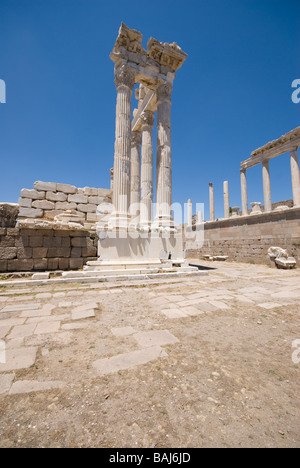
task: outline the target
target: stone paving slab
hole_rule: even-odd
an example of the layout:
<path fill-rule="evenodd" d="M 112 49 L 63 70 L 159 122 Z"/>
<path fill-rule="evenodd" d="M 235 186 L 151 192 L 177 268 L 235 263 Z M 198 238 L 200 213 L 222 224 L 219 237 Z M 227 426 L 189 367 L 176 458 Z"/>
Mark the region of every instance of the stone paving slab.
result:
<path fill-rule="evenodd" d="M 186 307 L 182 307 L 181 310 L 184 313 L 189 316 L 195 316 L 200 315 L 204 313 L 200 308 L 197 308 L 193 306 L 188 306 Z"/>
<path fill-rule="evenodd" d="M 184 313 L 181 309 L 177 308 L 169 308 L 171 309 L 166 309 L 162 310 L 162 312 L 166 317 L 171 319 L 187 317 L 188 315 Z"/>
<path fill-rule="evenodd" d="M 41 334 L 52 333 L 57 333 L 55 332 L 59 331 L 61 322 L 59 321 L 55 321 L 51 322 L 43 322 L 38 324 L 34 332 L 35 335 Z"/>
<path fill-rule="evenodd" d="M 35 310 L 41 308 L 41 304 L 39 303 L 33 303 L 25 304 L 21 303 L 23 304 L 14 304 L 6 306 L 5 307 L 1 309 L 1 313 L 4 312 L 25 311 L 26 310 Z"/>
<path fill-rule="evenodd" d="M 8 392 L 11 387 L 13 381 L 15 377 L 15 374 L 0 374 L 0 394 L 3 394 Z"/>
<path fill-rule="evenodd" d="M 94 309 L 90 309 L 92 310 L 75 311 L 72 312 L 72 320 L 81 320 L 87 318 L 93 318 L 95 317 L 95 313 Z"/>
<path fill-rule="evenodd" d="M 120 327 L 112 328 L 111 330 L 112 334 L 116 336 L 117 337 L 128 336 L 133 334 L 137 332 L 136 331 L 133 327 L 129 326 L 125 327 Z"/>
<path fill-rule="evenodd" d="M 17 394 L 22 394 L 27 393 L 44 391 L 51 390 L 59 388 L 62 388 L 65 384 L 64 382 L 60 381 L 44 381 L 44 382 L 24 380 L 25 381 L 18 381 L 13 384 L 10 389 L 9 392 L 10 395 Z"/>
<path fill-rule="evenodd" d="M 267 303 L 258 304 L 259 307 L 269 310 L 270 309 L 281 307 L 282 307 L 282 305 L 278 303 L 267 302 Z"/>
<path fill-rule="evenodd" d="M 11 326 L 1 326 L 0 324 L 0 339 L 4 338 L 9 332 L 11 328 Z"/>
<path fill-rule="evenodd" d="M 19 325 L 15 326 L 7 337 L 7 339 L 23 338 L 29 336 L 33 334 L 35 329 L 37 325 L 35 324 L 26 324 L 24 325 Z"/>
<path fill-rule="evenodd" d="M 0 363 L 0 372 L 5 372 L 22 369 L 26 369 L 32 366 L 35 361 L 38 348 L 36 347 L 19 347 L 21 348 L 10 349 L 6 350 L 6 363 Z"/>
<path fill-rule="evenodd" d="M 114 356 L 110 358 L 106 358 L 98 360 L 93 363 L 93 367 L 100 376 L 102 376 L 120 371 L 129 369 L 139 365 L 142 365 L 162 357 L 167 357 L 167 353 L 159 346 L 151 346 L 153 347 L 146 348 L 139 350 L 131 352 L 121 354 Z"/>
<path fill-rule="evenodd" d="M 133 335 L 133 337 L 137 342 L 140 346 L 145 347 L 162 346 L 170 344 L 178 343 L 180 341 L 167 330 L 154 330 L 156 331 L 143 332 L 139 332 Z"/>

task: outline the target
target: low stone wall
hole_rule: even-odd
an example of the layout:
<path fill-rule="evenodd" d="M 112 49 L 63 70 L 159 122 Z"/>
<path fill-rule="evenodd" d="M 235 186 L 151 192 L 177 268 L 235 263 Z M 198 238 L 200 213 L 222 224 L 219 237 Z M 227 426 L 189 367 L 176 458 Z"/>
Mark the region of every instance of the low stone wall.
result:
<path fill-rule="evenodd" d="M 108 189 L 84 187 L 86 188 L 78 188 L 72 185 L 57 183 L 38 181 L 34 183 L 34 189 L 22 189 L 18 203 L 20 207 L 18 219 L 22 220 L 29 218 L 43 218 L 53 220 L 55 216 L 63 213 L 68 210 L 74 211 L 82 220 L 84 224 L 94 224 L 97 220 L 96 210 L 99 204 L 104 203 L 111 203 L 111 198 L 112 192 Z"/>
<path fill-rule="evenodd" d="M 300 208 L 293 208 L 287 210 L 248 216 L 231 218 L 214 222 L 208 222 L 204 223 L 204 245 L 200 248 L 188 240 L 185 244 L 187 257 L 201 258 L 205 255 L 216 256 L 220 255 L 227 256 L 229 261 L 233 261 L 265 264 L 269 264 L 269 258 L 267 253 L 269 246 L 277 246 L 288 250 L 289 255 L 295 258 L 299 267 L 300 265 Z"/>
<path fill-rule="evenodd" d="M 45 229 L 0 228 L 0 273 L 12 272 L 33 271 L 76 270 L 81 269 L 88 260 L 95 260 L 97 257 L 97 237 L 95 232 L 90 232 L 86 230 L 67 230 Z"/>

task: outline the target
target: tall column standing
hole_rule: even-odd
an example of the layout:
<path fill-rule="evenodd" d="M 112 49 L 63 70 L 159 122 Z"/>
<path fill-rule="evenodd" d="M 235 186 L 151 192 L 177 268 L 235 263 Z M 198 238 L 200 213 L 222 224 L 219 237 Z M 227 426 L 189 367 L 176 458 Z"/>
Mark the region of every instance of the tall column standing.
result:
<path fill-rule="evenodd" d="M 264 199 L 264 211 L 267 212 L 272 211 L 271 192 L 270 180 L 269 167 L 269 162 L 270 161 L 266 160 L 262 162 L 263 185 Z"/>
<path fill-rule="evenodd" d="M 192 220 L 193 222 L 192 215 L 192 202 L 190 198 L 187 203 L 187 224 L 190 228 L 192 225 Z"/>
<path fill-rule="evenodd" d="M 156 217 L 154 223 L 155 226 L 162 226 L 169 227 L 175 225 L 171 215 L 172 195 L 172 166 L 171 143 L 171 101 L 172 85 L 169 83 L 165 83 L 157 89 L 157 162 L 156 193 Z"/>
<path fill-rule="evenodd" d="M 210 212 L 210 221 L 214 221 L 215 219 L 214 199 L 214 193 L 213 184 L 211 183 L 209 183 L 209 194 Z"/>
<path fill-rule="evenodd" d="M 224 181 L 223 184 L 224 205 L 224 216 L 225 218 L 229 218 L 230 216 L 229 197 L 229 190 L 228 181 Z"/>
<path fill-rule="evenodd" d="M 241 190 L 242 210 L 242 214 L 243 216 L 247 216 L 248 214 L 248 199 L 247 186 L 246 171 L 245 169 L 241 169 L 240 171 L 241 177 Z"/>
<path fill-rule="evenodd" d="M 298 152 L 298 148 L 296 147 L 290 151 L 290 158 L 291 172 L 292 184 L 293 196 L 294 206 L 300 206 L 300 180 L 299 165 Z"/>
<path fill-rule="evenodd" d="M 130 68 L 124 64 L 115 68 L 115 82 L 117 90 L 116 119 L 115 144 L 114 167 L 114 182 L 113 199 L 114 211 L 111 218 L 111 227 L 127 228 L 129 219 L 130 189 L 131 159 L 131 97 L 135 79 L 134 74 Z"/>
<path fill-rule="evenodd" d="M 142 150 L 141 173 L 141 191 L 140 214 L 140 223 L 141 225 L 150 227 L 152 222 L 153 192 L 153 135 L 154 113 L 146 109 L 141 116 L 142 142 Z"/>
<path fill-rule="evenodd" d="M 130 213 L 131 217 L 136 219 L 137 223 L 140 210 L 140 162 L 141 138 L 142 140 L 141 132 L 135 131 L 131 133 L 131 188 L 130 209 Z"/>

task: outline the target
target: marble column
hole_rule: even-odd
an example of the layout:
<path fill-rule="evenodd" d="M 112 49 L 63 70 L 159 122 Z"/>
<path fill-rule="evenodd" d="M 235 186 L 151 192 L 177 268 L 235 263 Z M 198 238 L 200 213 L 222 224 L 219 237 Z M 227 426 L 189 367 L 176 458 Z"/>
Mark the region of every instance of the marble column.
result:
<path fill-rule="evenodd" d="M 264 202 L 264 212 L 268 212 L 272 211 L 271 190 L 270 180 L 269 167 L 269 161 L 267 160 L 262 162 L 262 168 L 263 182 Z"/>
<path fill-rule="evenodd" d="M 110 226 L 113 228 L 118 227 L 123 228 L 127 228 L 129 219 L 130 189 L 131 159 L 131 97 L 135 79 L 134 74 L 130 67 L 124 65 L 115 68 L 115 81 L 117 92 L 116 115 L 115 145 L 114 166 L 114 179 L 113 202 L 114 209 L 110 221 Z"/>
<path fill-rule="evenodd" d="M 210 212 L 210 221 L 214 221 L 215 220 L 215 216 L 214 199 L 214 193 L 213 184 L 211 183 L 209 183 L 209 194 Z"/>
<path fill-rule="evenodd" d="M 140 225 L 151 227 L 153 212 L 153 134 L 154 116 L 153 112 L 147 110 L 142 113 L 141 118 L 142 148 L 141 171 L 141 190 L 140 213 Z"/>
<path fill-rule="evenodd" d="M 156 178 L 156 215 L 154 223 L 154 226 L 160 226 L 167 227 L 174 226 L 174 223 L 171 212 L 172 198 L 172 166 L 171 143 L 171 102 L 172 84 L 166 83 L 157 88 L 157 158 L 156 169 L 157 173 Z"/>
<path fill-rule="evenodd" d="M 192 202 L 190 198 L 187 203 L 187 223 L 188 227 L 191 227 L 192 225 Z"/>
<path fill-rule="evenodd" d="M 290 151 L 290 156 L 291 174 L 292 184 L 293 198 L 294 206 L 300 206 L 300 180 L 299 165 L 298 152 L 298 148 L 296 147 Z"/>
<path fill-rule="evenodd" d="M 138 223 L 138 219 L 140 211 L 140 167 L 141 167 L 140 163 L 141 157 L 140 158 L 141 143 L 142 137 L 140 131 L 134 131 L 131 135 L 131 186 L 130 209 L 130 214 Z"/>
<path fill-rule="evenodd" d="M 224 218 L 229 218 L 230 216 L 229 198 L 229 186 L 228 181 L 224 181 L 223 183 L 223 187 L 224 205 Z"/>
<path fill-rule="evenodd" d="M 242 210 L 242 214 L 243 216 L 247 216 L 248 214 L 248 201 L 247 184 L 246 173 L 246 169 L 242 169 L 240 170 L 241 178 L 241 192 Z"/>

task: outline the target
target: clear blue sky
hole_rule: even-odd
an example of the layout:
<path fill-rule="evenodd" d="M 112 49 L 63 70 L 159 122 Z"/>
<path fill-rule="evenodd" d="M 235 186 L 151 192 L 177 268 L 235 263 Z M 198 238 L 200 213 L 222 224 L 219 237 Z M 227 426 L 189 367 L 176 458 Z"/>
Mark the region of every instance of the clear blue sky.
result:
<path fill-rule="evenodd" d="M 1 154 L 0 201 L 17 202 L 21 188 L 32 188 L 35 180 L 62 182 L 82 186 L 109 187 L 109 171 L 113 164 L 116 92 L 114 83 L 113 64 L 109 58 L 122 20 L 130 27 L 142 31 L 145 47 L 150 36 L 164 42 L 177 42 L 188 55 L 186 62 L 178 72 L 174 84 L 172 113 L 173 201 L 184 203 L 189 197 L 195 202 L 204 202 L 208 213 L 208 183 L 213 182 L 215 189 L 216 216 L 223 217 L 223 180 L 229 180 L 230 206 L 240 206 L 240 162 L 248 158 L 254 149 L 300 125 L 300 105 L 291 101 L 291 82 L 300 77 L 300 0 L 104 0 L 0 0 L 0 79 L 5 80 L 7 88 L 7 104 L 0 104 L 0 148 Z M 273 202 L 292 197 L 288 154 L 270 161 L 272 197 Z M 263 201 L 261 167 L 248 170 L 249 201 Z"/>

